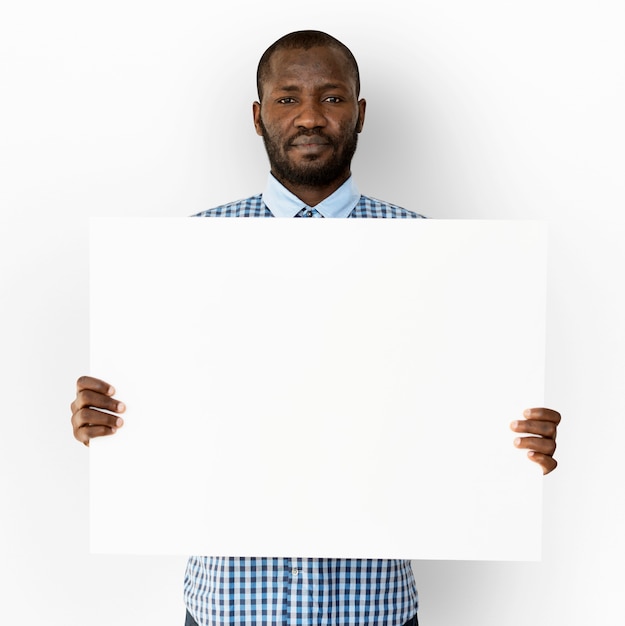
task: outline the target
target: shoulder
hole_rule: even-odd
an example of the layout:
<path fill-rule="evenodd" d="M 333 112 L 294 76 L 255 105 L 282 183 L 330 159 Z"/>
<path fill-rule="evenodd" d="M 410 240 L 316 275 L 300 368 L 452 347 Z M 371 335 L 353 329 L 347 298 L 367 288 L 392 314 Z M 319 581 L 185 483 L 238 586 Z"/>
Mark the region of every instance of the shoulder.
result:
<path fill-rule="evenodd" d="M 254 196 L 222 205 L 197 213 L 192 217 L 271 217 L 273 216 L 262 200 L 262 193 Z"/>
<path fill-rule="evenodd" d="M 361 195 L 359 202 L 348 217 L 357 218 L 425 218 L 425 216 L 393 204 L 388 203 L 368 196 Z"/>

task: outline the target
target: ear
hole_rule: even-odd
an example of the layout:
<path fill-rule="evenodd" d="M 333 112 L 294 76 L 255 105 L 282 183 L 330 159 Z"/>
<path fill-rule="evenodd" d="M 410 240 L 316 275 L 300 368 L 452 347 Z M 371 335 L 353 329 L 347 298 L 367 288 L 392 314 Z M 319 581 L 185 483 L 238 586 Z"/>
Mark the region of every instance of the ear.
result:
<path fill-rule="evenodd" d="M 360 133 L 364 125 L 366 106 L 366 99 L 361 99 L 358 103 L 359 115 L 358 119 L 357 132 Z"/>
<path fill-rule="evenodd" d="M 261 109 L 261 104 L 256 101 L 253 104 L 253 119 L 256 132 L 259 136 L 262 136 L 262 131 L 260 123 Z"/>

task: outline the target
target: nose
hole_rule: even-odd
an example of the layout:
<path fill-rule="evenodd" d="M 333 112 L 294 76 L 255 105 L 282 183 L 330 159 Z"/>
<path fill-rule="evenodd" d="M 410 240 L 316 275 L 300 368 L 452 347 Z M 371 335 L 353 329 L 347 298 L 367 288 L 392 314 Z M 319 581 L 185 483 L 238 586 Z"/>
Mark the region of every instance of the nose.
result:
<path fill-rule="evenodd" d="M 297 115 L 294 121 L 295 125 L 300 128 L 311 129 L 321 127 L 325 127 L 327 123 L 322 107 L 322 103 L 316 100 L 311 99 L 307 99 L 301 102 Z"/>

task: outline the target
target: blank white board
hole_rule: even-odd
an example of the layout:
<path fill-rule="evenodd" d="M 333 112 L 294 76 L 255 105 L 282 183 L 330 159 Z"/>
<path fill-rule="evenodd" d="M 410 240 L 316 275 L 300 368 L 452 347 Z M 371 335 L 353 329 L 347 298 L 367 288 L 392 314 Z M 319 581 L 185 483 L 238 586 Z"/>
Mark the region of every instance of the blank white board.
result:
<path fill-rule="evenodd" d="M 114 436 L 92 440 L 90 449 L 91 549 L 97 553 L 501 560 L 538 560 L 541 552 L 542 473 L 514 444 L 509 424 L 524 408 L 543 405 L 546 283 L 546 224 L 533 221 L 194 219 L 99 219 L 91 221 L 91 374 L 116 386 L 118 398 L 126 403 L 125 424 Z"/>

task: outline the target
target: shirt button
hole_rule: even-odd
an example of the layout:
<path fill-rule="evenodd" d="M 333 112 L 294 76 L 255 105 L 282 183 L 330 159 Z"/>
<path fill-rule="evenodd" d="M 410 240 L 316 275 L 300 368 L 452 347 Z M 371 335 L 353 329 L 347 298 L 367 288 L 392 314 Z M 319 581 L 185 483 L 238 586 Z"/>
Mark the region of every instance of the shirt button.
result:
<path fill-rule="evenodd" d="M 298 569 L 297 568 L 293 568 L 292 570 L 292 574 L 293 576 L 297 576 L 299 573 Z"/>
<path fill-rule="evenodd" d="M 313 212 L 311 211 L 307 211 L 306 215 L 308 216 L 306 217 L 311 217 L 313 216 Z"/>

